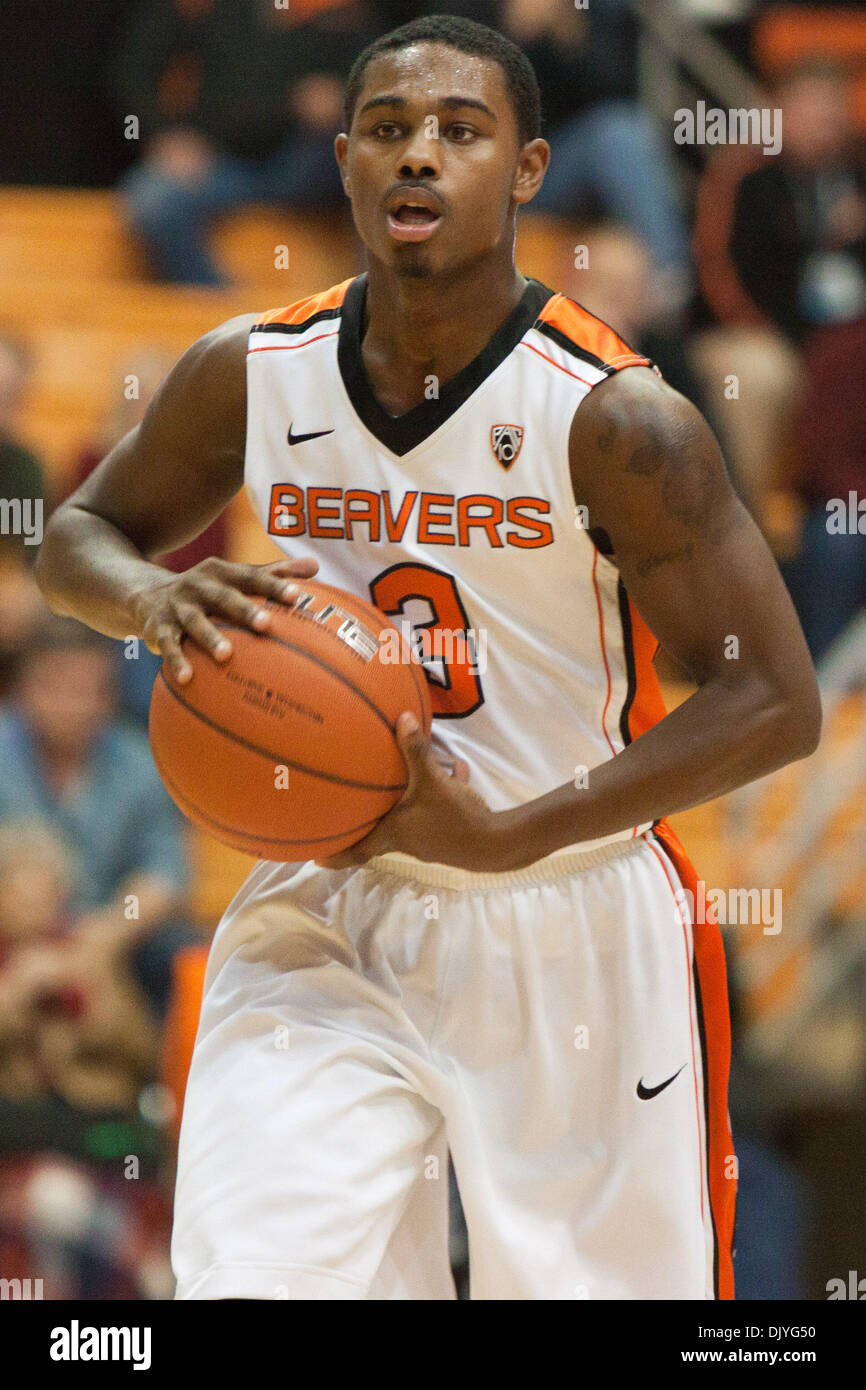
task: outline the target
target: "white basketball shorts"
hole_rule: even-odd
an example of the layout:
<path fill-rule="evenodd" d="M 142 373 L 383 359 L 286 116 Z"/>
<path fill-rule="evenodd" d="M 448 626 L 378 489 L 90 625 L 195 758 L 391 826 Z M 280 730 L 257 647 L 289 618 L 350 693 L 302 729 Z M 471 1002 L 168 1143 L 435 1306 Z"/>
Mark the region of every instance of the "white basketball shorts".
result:
<path fill-rule="evenodd" d="M 447 1240 L 448 1149 L 453 1158 L 469 1233 L 472 1299 L 709 1299 L 733 1296 L 729 1259 L 735 1185 L 726 1098 L 729 1041 L 723 958 L 717 926 L 693 925 L 682 886 L 691 866 L 664 822 L 644 835 L 503 874 L 475 874 L 387 855 L 350 870 L 259 863 L 224 915 L 213 941 L 182 1123 L 172 1248 L 178 1299 L 453 1299 Z"/>

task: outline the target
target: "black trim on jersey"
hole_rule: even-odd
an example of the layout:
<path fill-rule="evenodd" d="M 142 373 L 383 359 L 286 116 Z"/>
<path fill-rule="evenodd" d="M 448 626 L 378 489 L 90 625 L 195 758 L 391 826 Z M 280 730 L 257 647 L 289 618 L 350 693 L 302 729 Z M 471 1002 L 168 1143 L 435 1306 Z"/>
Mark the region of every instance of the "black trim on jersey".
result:
<path fill-rule="evenodd" d="M 354 410 L 367 428 L 385 447 L 398 456 L 403 456 L 424 442 L 460 407 L 512 351 L 536 321 L 539 313 L 555 292 L 530 276 L 521 299 L 478 355 L 451 379 L 440 386 L 438 399 L 422 402 L 396 418 L 389 415 L 374 396 L 364 365 L 361 352 L 363 313 L 367 289 L 367 272 L 363 272 L 350 283 L 343 301 L 338 346 L 338 363 L 343 382 Z"/>
<path fill-rule="evenodd" d="M 609 376 L 614 374 L 623 368 L 614 364 L 607 363 L 597 356 L 579 345 L 562 330 L 547 322 L 536 324 L 537 329 L 559 345 L 563 349 Z M 615 329 L 603 319 L 587 310 L 576 301 L 571 301 L 609 329 L 635 357 L 644 358 L 650 369 L 656 368 L 656 363 L 644 353 L 628 344 Z"/>
<path fill-rule="evenodd" d="M 632 625 L 627 592 L 620 577 L 617 586 L 617 592 L 622 631 L 627 674 L 627 690 L 620 717 L 620 730 L 624 745 L 628 745 L 632 740 L 629 728 L 629 717 L 636 693 L 636 669 L 634 655 Z"/>
<path fill-rule="evenodd" d="M 614 553 L 614 549 L 613 544 L 607 532 L 601 527 L 596 527 L 592 528 L 588 528 L 587 533 L 593 544 L 600 554 L 607 558 L 611 557 Z"/>
<path fill-rule="evenodd" d="M 342 307 L 338 306 L 316 312 L 302 322 L 294 323 L 277 322 L 251 325 L 251 333 L 276 333 L 301 334 L 305 332 L 313 325 L 321 321 L 332 321 L 340 317 Z"/>
<path fill-rule="evenodd" d="M 580 346 L 560 329 L 547 321 L 536 324 L 537 330 L 558 344 L 561 348 L 607 375 L 613 374 L 616 369 L 591 352 Z"/>

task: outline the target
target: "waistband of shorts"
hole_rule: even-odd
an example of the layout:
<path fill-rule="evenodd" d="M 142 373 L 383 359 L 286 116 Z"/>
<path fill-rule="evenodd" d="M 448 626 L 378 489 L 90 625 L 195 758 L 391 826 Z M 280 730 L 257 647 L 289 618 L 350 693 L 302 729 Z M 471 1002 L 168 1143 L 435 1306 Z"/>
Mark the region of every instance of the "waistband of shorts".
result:
<path fill-rule="evenodd" d="M 473 872 L 442 864 L 418 860 L 411 857 L 376 856 L 366 862 L 363 869 L 377 873 L 389 873 L 426 886 L 466 890 L 470 891 L 550 882 L 588 870 L 626 855 L 645 846 L 648 831 L 639 836 L 620 839 L 587 851 L 567 851 L 545 858 L 523 868 L 499 872 Z"/>

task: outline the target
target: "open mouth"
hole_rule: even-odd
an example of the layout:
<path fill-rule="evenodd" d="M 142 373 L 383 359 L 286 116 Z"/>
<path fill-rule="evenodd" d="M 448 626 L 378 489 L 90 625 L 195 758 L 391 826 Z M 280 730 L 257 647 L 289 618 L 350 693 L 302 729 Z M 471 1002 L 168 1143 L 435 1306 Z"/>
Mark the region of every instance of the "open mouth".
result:
<path fill-rule="evenodd" d="M 415 204 L 404 204 L 399 207 L 393 215 L 395 220 L 405 225 L 423 225 L 436 220 L 436 215 L 431 209 Z"/>
<path fill-rule="evenodd" d="M 390 233 L 395 239 L 405 241 L 417 241 L 426 239 L 441 221 L 441 216 L 429 207 L 419 203 L 413 203 L 408 197 L 405 202 L 400 202 L 388 212 L 388 224 Z"/>

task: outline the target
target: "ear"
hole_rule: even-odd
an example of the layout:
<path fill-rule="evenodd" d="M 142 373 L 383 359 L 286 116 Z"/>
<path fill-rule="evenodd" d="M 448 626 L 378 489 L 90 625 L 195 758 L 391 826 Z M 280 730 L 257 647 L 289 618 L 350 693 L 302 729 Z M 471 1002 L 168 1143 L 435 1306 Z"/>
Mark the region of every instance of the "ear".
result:
<path fill-rule="evenodd" d="M 550 158 L 551 151 L 548 142 L 539 137 L 526 143 L 520 151 L 512 193 L 513 201 L 518 204 L 528 203 L 535 195 L 542 184 Z"/>
<path fill-rule="evenodd" d="M 342 132 L 336 135 L 334 142 L 334 152 L 339 168 L 344 191 L 348 197 L 351 197 L 348 174 L 346 164 L 348 145 L 348 136 Z"/>

